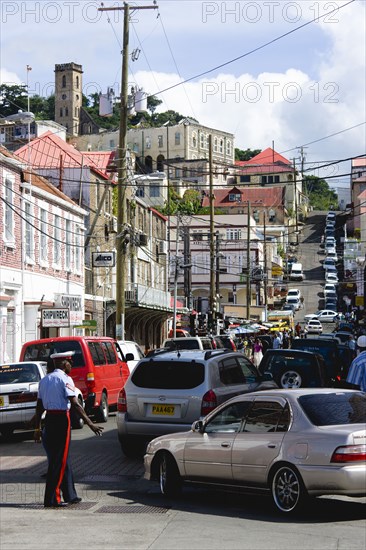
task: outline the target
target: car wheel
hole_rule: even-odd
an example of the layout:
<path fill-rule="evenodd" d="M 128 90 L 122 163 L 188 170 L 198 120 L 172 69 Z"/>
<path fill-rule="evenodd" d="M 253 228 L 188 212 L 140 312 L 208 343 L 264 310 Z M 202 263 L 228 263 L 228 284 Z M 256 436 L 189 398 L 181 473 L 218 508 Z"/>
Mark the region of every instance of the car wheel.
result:
<path fill-rule="evenodd" d="M 179 472 L 176 464 L 172 456 L 165 452 L 161 454 L 159 464 L 159 481 L 160 489 L 162 494 L 169 497 L 177 495 L 180 491 L 181 487 L 181 481 Z"/>
<path fill-rule="evenodd" d="M 71 425 L 72 429 L 82 429 L 84 426 L 84 419 L 77 414 L 73 409 L 71 412 Z M 78 401 L 81 407 L 83 408 L 83 403 L 81 399 L 79 398 L 78 397 Z"/>
<path fill-rule="evenodd" d="M 146 446 L 144 442 L 140 441 L 135 438 L 134 439 L 127 437 L 119 438 L 121 449 L 125 456 L 129 458 L 138 458 L 144 455 L 145 449 Z"/>
<path fill-rule="evenodd" d="M 307 493 L 300 475 L 295 468 L 289 465 L 284 465 L 277 469 L 272 478 L 271 485 L 271 493 L 275 506 L 282 512 L 288 513 L 297 510 L 306 501 Z"/>
<path fill-rule="evenodd" d="M 281 373 L 279 378 L 278 385 L 282 388 L 289 389 L 294 388 L 298 388 L 303 387 L 305 383 L 303 375 L 299 371 L 293 370 L 286 370 Z"/>
<path fill-rule="evenodd" d="M 104 423 L 108 421 L 109 408 L 106 394 L 103 391 L 99 408 L 97 409 L 96 416 L 97 422 Z"/>

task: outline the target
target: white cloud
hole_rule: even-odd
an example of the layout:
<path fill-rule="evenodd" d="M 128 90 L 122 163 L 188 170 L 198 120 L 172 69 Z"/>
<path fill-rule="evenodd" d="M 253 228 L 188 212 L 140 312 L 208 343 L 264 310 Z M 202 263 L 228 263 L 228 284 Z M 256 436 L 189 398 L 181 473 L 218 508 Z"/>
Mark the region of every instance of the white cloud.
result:
<path fill-rule="evenodd" d="M 14 84 L 21 84 L 21 81 L 17 74 L 11 71 L 10 71 L 3 67 L 1 67 L 0 70 L 0 84 L 9 84 L 7 85 Z"/>

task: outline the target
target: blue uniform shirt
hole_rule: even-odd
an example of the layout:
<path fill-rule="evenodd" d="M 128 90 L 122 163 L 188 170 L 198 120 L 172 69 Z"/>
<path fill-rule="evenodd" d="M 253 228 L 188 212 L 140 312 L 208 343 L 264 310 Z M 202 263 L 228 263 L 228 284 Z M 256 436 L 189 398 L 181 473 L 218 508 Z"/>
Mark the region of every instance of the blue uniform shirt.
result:
<path fill-rule="evenodd" d="M 354 359 L 350 366 L 347 378 L 347 382 L 360 386 L 361 391 L 366 391 L 366 351 L 363 351 Z"/>
<path fill-rule="evenodd" d="M 46 410 L 68 410 L 71 406 L 69 398 L 75 396 L 75 388 L 72 379 L 63 371 L 59 369 L 55 369 L 54 371 L 43 378 L 39 383 L 38 398 L 42 400 L 43 406 Z"/>

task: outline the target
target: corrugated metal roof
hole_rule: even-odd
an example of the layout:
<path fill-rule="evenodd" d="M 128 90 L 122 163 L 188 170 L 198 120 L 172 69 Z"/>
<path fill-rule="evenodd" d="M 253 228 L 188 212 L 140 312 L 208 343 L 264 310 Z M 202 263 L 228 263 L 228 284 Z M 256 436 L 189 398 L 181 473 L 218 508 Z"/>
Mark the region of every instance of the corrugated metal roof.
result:
<path fill-rule="evenodd" d="M 248 187 L 240 188 L 233 186 L 235 187 L 229 189 L 225 188 L 215 189 L 214 192 L 215 198 L 214 202 L 217 207 L 222 206 L 229 207 L 246 205 L 249 200 L 253 206 L 256 204 L 266 207 L 274 207 L 283 205 L 285 196 L 285 187 Z M 210 201 L 208 196 L 204 196 L 202 203 L 203 208 L 209 206 Z M 240 201 L 229 200 L 229 195 L 240 195 Z"/>

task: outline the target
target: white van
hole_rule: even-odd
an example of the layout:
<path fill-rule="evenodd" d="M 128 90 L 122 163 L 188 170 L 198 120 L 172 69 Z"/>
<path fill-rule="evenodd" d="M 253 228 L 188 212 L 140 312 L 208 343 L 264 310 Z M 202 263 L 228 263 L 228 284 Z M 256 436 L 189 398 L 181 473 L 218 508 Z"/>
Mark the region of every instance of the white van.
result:
<path fill-rule="evenodd" d="M 304 278 L 303 270 L 302 268 L 302 264 L 300 263 L 294 263 L 292 266 L 291 271 L 289 276 L 290 280 L 303 280 Z"/>

